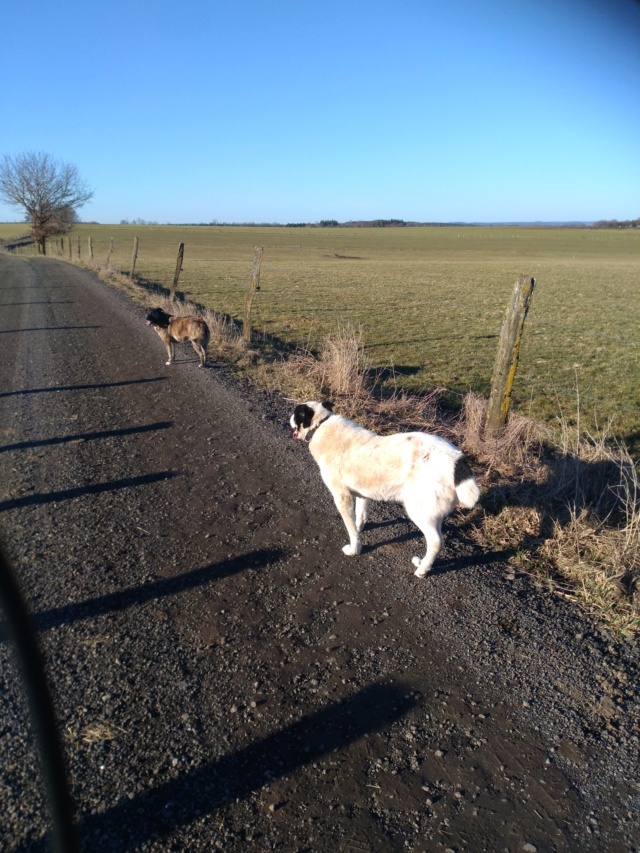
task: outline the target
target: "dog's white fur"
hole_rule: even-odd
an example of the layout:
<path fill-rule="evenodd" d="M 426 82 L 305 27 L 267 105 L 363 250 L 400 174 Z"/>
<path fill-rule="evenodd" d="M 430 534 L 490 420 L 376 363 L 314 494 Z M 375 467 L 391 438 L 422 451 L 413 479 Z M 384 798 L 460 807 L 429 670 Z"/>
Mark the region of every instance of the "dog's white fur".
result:
<path fill-rule="evenodd" d="M 311 433 L 309 449 L 319 467 L 322 478 L 330 491 L 347 529 L 351 542 L 342 549 L 348 557 L 361 553 L 361 532 L 367 520 L 369 500 L 401 502 L 412 520 L 425 536 L 427 547 L 425 556 L 412 558 L 416 576 L 423 577 L 431 568 L 443 545 L 441 528 L 444 520 L 457 505 L 470 509 L 478 502 L 480 491 L 461 451 L 443 438 L 422 432 L 402 433 L 389 436 L 380 436 L 333 412 L 329 403 L 311 401 L 297 406 L 290 420 L 295 438 L 304 439 Z"/>

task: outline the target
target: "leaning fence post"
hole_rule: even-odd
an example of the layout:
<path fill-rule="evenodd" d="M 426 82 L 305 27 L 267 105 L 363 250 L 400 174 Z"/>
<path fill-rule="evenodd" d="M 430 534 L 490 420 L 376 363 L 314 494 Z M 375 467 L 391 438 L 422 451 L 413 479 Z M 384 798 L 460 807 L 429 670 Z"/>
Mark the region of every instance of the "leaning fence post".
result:
<path fill-rule="evenodd" d="M 81 239 L 79 234 L 77 237 L 77 257 L 79 261 L 81 258 Z"/>
<path fill-rule="evenodd" d="M 170 300 L 174 301 L 179 278 L 182 267 L 184 256 L 184 243 L 180 243 L 179 245 L 173 282 L 170 296 Z"/>
<path fill-rule="evenodd" d="M 110 245 L 107 257 L 106 264 L 106 269 L 109 269 L 111 255 L 112 255 L 113 246 L 113 242 L 114 242 L 113 238 L 110 238 Z"/>
<path fill-rule="evenodd" d="M 485 425 L 485 435 L 490 438 L 496 437 L 505 424 L 507 419 L 511 402 L 511 394 L 518 363 L 521 342 L 525 319 L 528 311 L 536 279 L 526 275 L 521 275 L 515 285 L 510 304 L 507 308 L 501 332 L 499 345 L 494 365 L 490 396 Z"/>
<path fill-rule="evenodd" d="M 93 246 L 92 238 L 91 235 L 88 239 L 88 243 L 89 253 L 90 259 L 93 260 L 94 259 Z"/>
<path fill-rule="evenodd" d="M 139 238 L 136 236 L 134 239 L 134 245 L 131 266 L 129 278 L 133 280 L 138 250 Z"/>
<path fill-rule="evenodd" d="M 260 277 L 262 256 L 264 251 L 263 247 L 255 247 L 255 250 L 251 281 L 245 301 L 245 317 L 243 327 L 243 338 L 247 341 L 251 341 L 251 312 L 252 302 L 256 291 L 260 289 Z"/>

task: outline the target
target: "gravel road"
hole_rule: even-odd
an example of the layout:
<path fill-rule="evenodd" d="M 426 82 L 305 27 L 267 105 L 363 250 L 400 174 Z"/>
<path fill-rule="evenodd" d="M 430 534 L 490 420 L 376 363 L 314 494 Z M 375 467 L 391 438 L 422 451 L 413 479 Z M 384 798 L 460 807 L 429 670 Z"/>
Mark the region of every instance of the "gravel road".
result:
<path fill-rule="evenodd" d="M 291 851 L 365 853 L 384 851 L 640 851 L 638 754 L 640 714 L 637 646 L 618 643 L 568 604 L 507 570 L 503 554 L 482 552 L 466 538 L 463 515 L 454 516 L 445 527 L 446 547 L 430 577 L 415 580 L 409 558 L 423 545 L 398 506 L 375 506 L 360 558 L 344 557 L 345 532 L 305 445 L 289 438 L 290 400 L 249 388 L 218 363 L 201 371 L 191 347 L 179 348 L 177 363 L 167 368 L 161 340 L 143 322 L 144 311 L 85 271 L 59 261 L 0 255 L 0 534 L 32 613 L 46 664 L 68 767 L 82 848 L 87 851 Z M 39 765 L 14 650 L 3 634 L 0 638 L 0 850 L 48 850 L 48 818 Z"/>

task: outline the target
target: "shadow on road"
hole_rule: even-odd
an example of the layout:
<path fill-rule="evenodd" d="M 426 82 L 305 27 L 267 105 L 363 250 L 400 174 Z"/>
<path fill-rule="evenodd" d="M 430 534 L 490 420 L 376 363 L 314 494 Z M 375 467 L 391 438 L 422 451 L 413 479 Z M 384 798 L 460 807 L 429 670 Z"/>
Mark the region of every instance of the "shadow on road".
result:
<path fill-rule="evenodd" d="M 238 799 L 246 798 L 264 785 L 318 760 L 323 756 L 337 749 L 344 749 L 364 736 L 387 727 L 407 714 L 417 702 L 407 685 L 376 683 L 343 700 L 313 713 L 254 744 L 183 774 L 154 788 L 143 791 L 132 798 L 124 798 L 100 814 L 86 815 L 80 819 L 79 827 L 83 848 L 95 850 L 126 851 L 137 849 L 144 843 L 161 838 L 177 828 L 187 825 Z"/>
<path fill-rule="evenodd" d="M 57 327 L 53 326 L 49 327 L 41 327 L 25 328 L 0 330 L 0 334 L 22 334 L 26 332 L 52 332 L 59 331 L 92 330 L 103 328 L 102 326 L 93 325 L 89 326 L 67 326 Z"/>
<path fill-rule="evenodd" d="M 112 612 L 121 611 L 147 602 L 164 598 L 217 581 L 257 565 L 263 566 L 275 562 L 281 558 L 283 553 L 278 549 L 261 549 L 200 568 L 190 572 L 125 589 L 84 601 L 73 603 L 34 614 L 33 619 L 36 630 L 43 631 L 80 620 L 93 618 Z"/>
<path fill-rule="evenodd" d="M 0 392 L 0 398 L 43 393 L 50 393 L 74 391 L 99 390 L 109 388 L 134 385 L 146 383 L 166 381 L 166 377 L 152 377 L 154 378 L 137 379 L 117 382 L 67 386 L 55 386 L 42 388 L 18 390 L 6 392 Z"/>
<path fill-rule="evenodd" d="M 47 439 L 20 442 L 0 447 L 0 453 L 11 451 L 33 449 L 39 447 L 51 446 L 69 443 L 135 435 L 173 427 L 174 423 L 169 420 L 141 426 L 88 433 L 83 433 Z"/>
<path fill-rule="evenodd" d="M 13 498 L 0 502 L 0 512 L 23 507 L 47 504 L 66 500 L 70 500 L 92 494 L 98 494 L 124 488 L 128 488 L 151 484 L 155 482 L 168 480 L 179 476 L 176 472 L 168 471 L 127 478 L 119 480 L 82 486 L 44 494 L 34 494 L 18 498 Z"/>

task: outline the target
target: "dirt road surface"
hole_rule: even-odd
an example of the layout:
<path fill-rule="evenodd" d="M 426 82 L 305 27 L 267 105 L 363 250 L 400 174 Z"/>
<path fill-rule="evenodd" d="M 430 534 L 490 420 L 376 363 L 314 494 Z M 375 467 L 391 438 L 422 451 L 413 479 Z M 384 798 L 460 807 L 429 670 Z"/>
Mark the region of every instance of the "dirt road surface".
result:
<path fill-rule="evenodd" d="M 191 347 L 179 348 L 177 364 L 166 368 L 163 345 L 143 321 L 143 310 L 87 272 L 55 260 L 0 255 L 0 534 L 30 608 L 43 652 L 69 771 L 82 849 L 89 851 L 394 851 L 631 851 L 640 849 L 638 649 L 616 641 L 563 601 L 537 589 L 528 577 L 508 573 L 502 553 L 484 553 L 466 538 L 462 514 L 446 524 L 446 548 L 427 579 L 415 580 L 409 560 L 423 545 L 399 506 L 376 506 L 359 559 L 342 556 L 345 532 L 305 445 L 291 440 L 288 420 L 292 403 L 240 383 L 219 363 L 200 370 Z M 14 650 L 3 635 L 0 644 L 0 850 L 47 850 L 48 817 L 39 766 Z"/>

